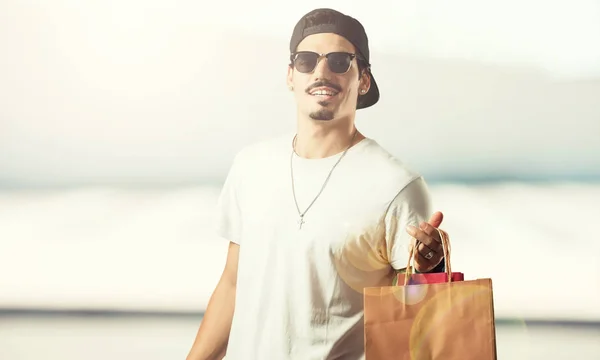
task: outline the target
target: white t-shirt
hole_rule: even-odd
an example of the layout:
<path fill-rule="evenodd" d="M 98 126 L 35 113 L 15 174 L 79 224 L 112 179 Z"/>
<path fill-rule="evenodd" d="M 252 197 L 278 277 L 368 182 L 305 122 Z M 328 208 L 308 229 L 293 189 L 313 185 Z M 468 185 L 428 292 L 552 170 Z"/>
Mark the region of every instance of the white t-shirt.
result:
<path fill-rule="evenodd" d="M 392 285 L 393 269 L 406 268 L 410 238 L 405 229 L 408 224 L 416 226 L 430 217 L 430 201 L 427 186 L 420 175 L 408 169 L 369 137 L 352 146 L 333 172 L 324 190 L 304 217 L 304 224 L 299 228 L 299 215 L 293 198 L 291 176 L 292 136 L 284 136 L 247 147 L 237 154 L 226 180 L 219 202 L 217 228 L 220 236 L 240 245 L 235 309 L 227 352 L 227 360 L 303 360 L 364 359 L 363 287 Z M 342 153 L 322 159 L 305 159 L 293 154 L 294 183 L 300 211 L 304 211 L 318 193 L 330 170 Z"/>

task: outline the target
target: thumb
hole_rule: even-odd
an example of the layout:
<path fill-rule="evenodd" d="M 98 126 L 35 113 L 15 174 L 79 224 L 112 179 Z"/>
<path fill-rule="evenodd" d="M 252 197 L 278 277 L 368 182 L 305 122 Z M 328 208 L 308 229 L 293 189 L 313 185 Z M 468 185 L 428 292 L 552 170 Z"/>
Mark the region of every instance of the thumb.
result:
<path fill-rule="evenodd" d="M 443 215 L 441 212 L 437 211 L 431 217 L 428 222 L 430 225 L 436 228 L 438 228 L 441 224 L 443 220 Z"/>

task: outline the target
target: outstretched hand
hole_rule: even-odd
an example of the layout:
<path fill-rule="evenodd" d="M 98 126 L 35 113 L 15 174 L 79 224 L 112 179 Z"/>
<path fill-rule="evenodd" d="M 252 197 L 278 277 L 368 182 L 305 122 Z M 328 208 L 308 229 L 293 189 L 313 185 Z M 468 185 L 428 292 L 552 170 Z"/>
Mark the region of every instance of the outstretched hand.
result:
<path fill-rule="evenodd" d="M 416 239 L 417 253 L 414 259 L 414 265 L 416 270 L 420 272 L 428 272 L 437 266 L 443 258 L 443 250 L 440 235 L 437 229 L 438 229 L 443 220 L 443 214 L 438 211 L 432 215 L 428 222 L 422 222 L 418 228 L 409 225 L 406 232 Z"/>

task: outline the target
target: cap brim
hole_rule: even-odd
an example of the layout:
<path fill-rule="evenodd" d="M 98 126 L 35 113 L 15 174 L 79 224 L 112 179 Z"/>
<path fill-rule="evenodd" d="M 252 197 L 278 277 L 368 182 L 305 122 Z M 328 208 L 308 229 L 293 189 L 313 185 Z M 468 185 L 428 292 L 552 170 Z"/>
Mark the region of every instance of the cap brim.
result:
<path fill-rule="evenodd" d="M 378 102 L 380 95 L 378 86 L 372 73 L 373 72 L 369 72 L 371 78 L 369 91 L 365 94 L 359 96 L 357 104 L 357 109 L 363 109 L 371 106 Z"/>

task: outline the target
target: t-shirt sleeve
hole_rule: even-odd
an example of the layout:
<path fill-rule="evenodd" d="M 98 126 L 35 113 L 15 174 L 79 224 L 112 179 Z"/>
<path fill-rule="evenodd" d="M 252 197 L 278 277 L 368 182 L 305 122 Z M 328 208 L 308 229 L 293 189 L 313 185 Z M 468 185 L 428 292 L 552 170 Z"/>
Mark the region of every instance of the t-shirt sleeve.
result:
<path fill-rule="evenodd" d="M 239 245 L 241 240 L 241 229 L 242 223 L 239 199 L 241 179 L 241 172 L 240 155 L 238 154 L 234 159 L 232 166 L 230 168 L 218 199 L 216 213 L 216 232 L 218 236 L 235 243 Z"/>
<path fill-rule="evenodd" d="M 431 200 L 428 188 L 426 183 L 422 177 L 418 177 L 413 180 L 398 193 L 389 206 L 385 216 L 385 229 L 387 252 L 387 257 L 391 266 L 397 270 L 407 267 L 408 262 L 409 246 L 414 239 L 406 232 L 406 228 L 409 224 L 418 228 L 420 223 L 429 220 L 431 213 Z"/>

